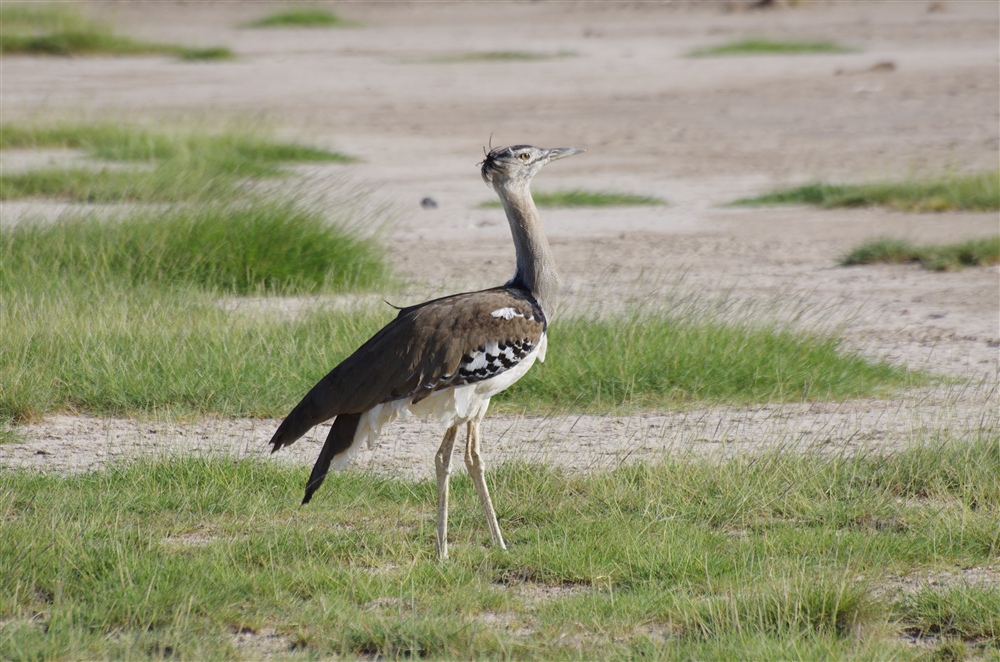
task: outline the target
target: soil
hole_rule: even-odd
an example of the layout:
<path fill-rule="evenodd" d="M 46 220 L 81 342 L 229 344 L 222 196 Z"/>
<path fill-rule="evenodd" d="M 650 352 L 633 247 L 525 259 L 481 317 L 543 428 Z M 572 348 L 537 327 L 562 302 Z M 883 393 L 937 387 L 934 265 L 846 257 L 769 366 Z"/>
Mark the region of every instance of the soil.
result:
<path fill-rule="evenodd" d="M 837 267 L 838 258 L 862 241 L 882 236 L 937 243 L 997 234 L 998 213 L 906 213 L 882 209 L 738 208 L 723 206 L 734 199 L 805 181 L 871 181 L 996 168 L 1000 151 L 1000 5 L 992 2 L 810 2 L 758 11 L 733 11 L 738 3 L 345 3 L 334 7 L 354 28 L 253 30 L 237 27 L 272 8 L 258 3 L 88 3 L 87 8 L 132 37 L 202 46 L 227 45 L 238 55 L 233 61 L 189 63 L 169 58 L 3 58 L 3 122 L 49 119 L 206 123 L 265 121 L 286 136 L 358 155 L 362 163 L 302 168 L 318 197 L 327 181 L 347 182 L 395 209 L 395 221 L 381 232 L 397 274 L 410 284 L 407 304 L 439 292 L 468 290 L 505 281 L 512 271 L 513 250 L 501 209 L 478 207 L 493 196 L 480 180 L 476 165 L 486 143 L 584 147 L 588 153 L 554 164 L 536 178 L 535 190 L 583 188 L 651 195 L 670 201 L 666 206 L 546 210 L 542 212 L 566 287 L 564 310 L 593 314 L 637 301 L 664 307 L 691 301 L 737 316 L 750 313 L 812 328 L 836 329 L 849 349 L 947 376 L 947 382 L 883 399 L 741 407 L 712 407 L 621 416 L 489 416 L 483 440 L 492 463 L 516 457 L 587 469 L 681 452 L 718 457 L 767 448 L 794 448 L 815 452 L 886 452 L 945 434 L 962 439 L 998 431 L 998 349 L 1000 345 L 1000 272 L 996 266 L 939 273 L 912 266 Z M 276 420 L 167 421 L 110 419 L 62 414 L 23 427 L 23 440 L 0 446 L 0 465 L 62 472 L 87 470 L 146 453 L 217 453 L 261 456 Z M 441 430 L 431 423 L 396 423 L 375 450 L 360 454 L 358 467 L 429 477 Z M 692 49 L 749 37 L 835 41 L 858 49 L 856 53 L 710 58 L 683 57 Z M 482 51 L 525 51 L 559 55 L 538 61 L 434 61 L 442 56 Z M 326 432 L 319 429 L 273 460 L 311 465 Z M 5 225 L 36 212 L 55 217 L 65 204 L 4 203 Z M 10 152 L 3 157 L 7 168 L 65 156 L 46 154 L 34 161 Z M 432 210 L 419 205 L 426 196 L 439 203 Z"/>

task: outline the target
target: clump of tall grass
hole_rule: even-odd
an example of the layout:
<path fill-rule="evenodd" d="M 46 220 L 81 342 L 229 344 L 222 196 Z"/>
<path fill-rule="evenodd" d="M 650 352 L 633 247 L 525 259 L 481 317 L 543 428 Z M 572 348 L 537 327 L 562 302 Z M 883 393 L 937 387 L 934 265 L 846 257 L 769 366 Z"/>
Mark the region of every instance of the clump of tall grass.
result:
<path fill-rule="evenodd" d="M 312 212 L 275 200 L 263 200 L 244 205 L 227 204 L 178 207 L 165 211 L 139 210 L 117 219 L 105 219 L 92 215 L 76 219 L 66 218 L 56 224 L 22 223 L 5 232 L 0 242 L 1 274 L 14 282 L 30 271 L 58 274 L 60 278 L 93 281 L 97 287 L 113 281 L 135 287 L 160 286 L 194 286 L 210 291 L 240 294 L 294 294 L 368 287 L 385 280 L 386 268 L 373 241 L 362 238 Z"/>
<path fill-rule="evenodd" d="M 223 309 L 218 302 L 218 293 L 174 283 L 172 288 L 154 287 L 138 288 L 132 283 L 94 285 L 95 276 L 66 277 L 61 287 L 44 292 L 40 285 L 60 279 L 58 275 L 35 272 L 4 288 L 4 316 L 19 323 L 10 326 L 0 351 L 0 417 L 10 421 L 29 421 L 59 410 L 121 416 L 162 412 L 172 415 L 278 416 L 330 368 L 357 348 L 359 338 L 367 338 L 391 317 L 392 311 L 346 312 L 320 308 L 295 319 L 281 315 L 255 316 Z"/>
<path fill-rule="evenodd" d="M 697 49 L 688 53 L 688 57 L 699 57 L 744 55 L 842 53 L 855 53 L 857 49 L 845 46 L 829 41 L 782 41 L 760 38 L 752 38 L 721 45 Z"/>
<path fill-rule="evenodd" d="M 33 3 L 4 3 L 0 8 L 0 54 L 54 55 L 141 55 L 164 54 L 176 55 L 189 60 L 232 58 L 232 52 L 223 47 L 200 49 L 168 44 L 150 43 L 114 34 L 113 30 L 108 26 L 88 19 L 74 9 L 64 5 Z"/>
<path fill-rule="evenodd" d="M 675 319 L 668 316 L 632 312 L 605 319 L 563 319 L 549 330 L 550 358 L 494 400 L 501 407 L 516 407 L 527 402 L 559 409 L 584 407 L 602 410 L 655 408 L 692 402 L 741 403 L 775 401 L 841 399 L 867 397 L 925 378 L 884 362 L 874 362 L 843 351 L 834 337 L 782 330 L 758 322 L 730 323 L 708 319 Z"/>
<path fill-rule="evenodd" d="M 1000 263 L 1000 236 L 995 236 L 968 240 L 951 244 L 918 246 L 903 240 L 884 238 L 867 242 L 853 249 L 841 259 L 840 265 L 845 266 L 881 263 L 897 264 L 917 262 L 926 268 L 940 271 L 960 269 L 966 267 L 986 266 Z"/>
<path fill-rule="evenodd" d="M 731 204 L 742 205 L 809 204 L 828 208 L 847 207 L 886 206 L 903 211 L 924 212 L 937 212 L 957 210 L 976 211 L 994 211 L 1000 209 L 1000 170 L 967 175 L 955 175 L 938 179 L 917 180 L 850 185 L 838 185 L 817 183 L 781 190 L 755 197 L 738 200 Z"/>
<path fill-rule="evenodd" d="M 656 197 L 616 192 L 591 191 L 575 189 L 562 191 L 532 193 L 532 198 L 538 207 L 556 208 L 561 207 L 588 207 L 665 205 L 665 201 Z M 482 208 L 491 208 L 501 206 L 499 201 L 493 200 L 478 205 Z"/>
<path fill-rule="evenodd" d="M 465 473 L 452 481 L 451 523 L 452 557 L 444 566 L 434 558 L 433 484 L 350 471 L 332 474 L 318 497 L 302 509 L 297 502 L 308 468 L 225 458 L 146 459 L 70 477 L 0 469 L 0 621 L 0 658 L 81 658 L 189 656 L 215 659 L 250 655 L 237 639 L 268 640 L 293 657 L 414 656 L 452 658 L 606 659 L 616 657 L 728 659 L 910 658 L 918 654 L 899 642 L 898 635 L 945 635 L 971 653 L 988 652 L 997 639 L 997 591 L 988 587 L 930 587 L 898 601 L 881 589 L 887 573 L 917 577 L 929 570 L 994 566 L 998 552 L 1000 445 L 994 423 L 976 439 L 942 439 L 888 455 L 822 456 L 779 451 L 718 461 L 674 456 L 652 464 L 583 473 L 521 463 L 502 464 L 489 477 L 509 552 L 489 548 L 476 493 Z"/>
<path fill-rule="evenodd" d="M 332 12 L 318 8 L 295 8 L 277 12 L 247 24 L 246 27 L 257 28 L 286 27 L 329 27 L 346 25 L 345 21 Z"/>
<path fill-rule="evenodd" d="M 316 309 L 294 318 L 248 315 L 219 308 L 216 291 L 238 280 L 245 291 L 264 290 L 260 275 L 246 281 L 228 262 L 225 238 L 180 239 L 175 247 L 169 230 L 153 231 L 154 255 L 137 257 L 82 241 L 93 254 L 85 257 L 63 234 L 35 235 L 38 247 L 51 245 L 53 256 L 31 252 L 31 258 L 4 259 L 4 312 L 19 324 L 9 326 L 0 356 L 0 415 L 9 420 L 30 420 L 50 412 L 72 410 L 119 415 L 143 414 L 158 410 L 229 416 L 280 416 L 317 381 L 394 316 L 386 305 L 355 311 Z M 605 320 L 564 319 L 550 329 L 550 358 L 496 400 L 499 411 L 537 410 L 611 412 L 701 402 L 739 403 L 866 397 L 923 379 L 899 368 L 870 362 L 839 350 L 835 341 L 760 327 L 677 321 L 666 317 L 634 315 Z M 284 281 L 293 292 L 330 287 L 327 281 L 308 281 L 312 274 L 296 270 Z M 188 234 L 186 217 L 174 234 Z M 202 245 L 209 255 L 197 257 Z M 185 256 L 193 262 L 185 271 Z M 153 285 L 173 285 L 172 291 Z"/>

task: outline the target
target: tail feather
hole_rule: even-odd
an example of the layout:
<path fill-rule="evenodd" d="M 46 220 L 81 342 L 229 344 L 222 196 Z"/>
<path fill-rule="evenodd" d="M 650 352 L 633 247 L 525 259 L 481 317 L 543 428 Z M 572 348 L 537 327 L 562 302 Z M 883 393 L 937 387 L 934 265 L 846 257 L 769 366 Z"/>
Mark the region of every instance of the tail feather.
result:
<path fill-rule="evenodd" d="M 310 391 L 293 409 L 279 426 L 269 442 L 272 446 L 272 453 L 295 442 L 313 427 L 331 418 L 339 413 L 332 405 L 338 399 L 332 396 L 335 392 L 328 383 L 331 377 L 327 376 L 313 387 Z"/>
<path fill-rule="evenodd" d="M 362 414 L 357 413 L 351 414 L 340 414 L 335 420 L 327 438 L 314 466 L 306 486 L 305 494 L 302 504 L 308 504 L 314 492 L 322 485 L 334 457 L 348 450 L 352 444 Z M 280 447 L 276 445 L 275 450 Z"/>

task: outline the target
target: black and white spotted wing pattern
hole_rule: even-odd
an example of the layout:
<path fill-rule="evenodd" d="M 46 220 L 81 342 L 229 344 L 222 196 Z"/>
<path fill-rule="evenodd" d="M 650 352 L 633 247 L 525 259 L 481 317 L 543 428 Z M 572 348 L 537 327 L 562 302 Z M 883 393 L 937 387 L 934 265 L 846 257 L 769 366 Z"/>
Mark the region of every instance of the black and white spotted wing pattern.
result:
<path fill-rule="evenodd" d="M 531 352 L 536 346 L 530 339 L 517 339 L 508 341 L 496 342 L 490 342 L 463 355 L 459 368 L 456 383 L 463 384 L 469 384 L 488 379 L 497 375 L 515 366 Z"/>

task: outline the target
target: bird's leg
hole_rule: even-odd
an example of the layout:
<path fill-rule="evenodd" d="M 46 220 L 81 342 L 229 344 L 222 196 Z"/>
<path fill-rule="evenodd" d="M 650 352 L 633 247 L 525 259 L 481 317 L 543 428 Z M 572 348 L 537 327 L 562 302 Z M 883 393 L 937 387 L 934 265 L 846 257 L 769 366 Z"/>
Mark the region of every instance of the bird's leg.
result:
<path fill-rule="evenodd" d="M 449 482 L 451 468 L 453 448 L 456 440 L 458 428 L 457 425 L 448 428 L 445 434 L 441 445 L 435 457 L 438 491 L 438 504 L 436 546 L 439 560 L 446 560 L 448 556 L 447 541 Z"/>
<path fill-rule="evenodd" d="M 479 432 L 482 415 L 467 422 L 467 441 L 465 455 L 465 461 L 468 472 L 472 479 L 482 505 L 486 518 L 491 540 L 502 549 L 507 550 L 504 542 L 485 480 L 485 469 L 479 447 Z"/>

